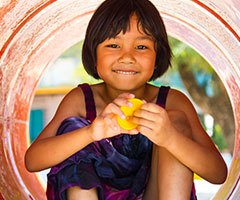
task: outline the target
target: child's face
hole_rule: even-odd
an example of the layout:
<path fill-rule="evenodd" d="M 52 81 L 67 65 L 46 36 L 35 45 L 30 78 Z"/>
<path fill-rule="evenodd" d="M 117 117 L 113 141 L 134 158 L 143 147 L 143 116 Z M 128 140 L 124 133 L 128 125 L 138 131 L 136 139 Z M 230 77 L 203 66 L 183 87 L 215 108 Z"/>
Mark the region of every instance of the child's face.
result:
<path fill-rule="evenodd" d="M 118 34 L 115 38 L 111 38 L 106 40 L 98 45 L 97 50 L 97 70 L 100 77 L 102 79 L 108 84 L 120 90 L 131 90 L 135 89 L 140 86 L 144 85 L 151 77 L 154 71 L 155 61 L 156 58 L 155 45 L 154 41 L 151 36 L 145 34 L 141 27 L 137 27 L 137 18 L 134 14 L 130 20 L 130 30 L 123 34 L 122 32 Z"/>

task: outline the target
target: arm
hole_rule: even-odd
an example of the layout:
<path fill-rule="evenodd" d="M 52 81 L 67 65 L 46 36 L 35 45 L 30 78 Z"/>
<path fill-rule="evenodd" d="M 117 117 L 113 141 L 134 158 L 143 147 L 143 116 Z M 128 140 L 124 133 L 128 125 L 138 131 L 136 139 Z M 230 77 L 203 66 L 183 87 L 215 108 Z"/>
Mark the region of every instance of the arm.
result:
<path fill-rule="evenodd" d="M 191 135 L 192 138 L 188 137 L 181 137 L 181 133 L 173 129 L 173 133 L 170 138 L 167 148 L 173 155 L 193 171 L 208 181 L 214 183 L 222 183 L 225 181 L 227 174 L 227 168 L 225 163 L 221 155 L 214 144 L 211 139 L 205 131 L 202 126 L 200 122 L 197 114 L 192 104 L 186 96 L 176 90 L 171 90 L 170 94 L 169 105 L 170 109 L 175 109 L 183 112 L 186 117 L 187 122 L 186 123 L 190 125 Z M 175 100 L 178 99 L 178 101 Z"/>
<path fill-rule="evenodd" d="M 68 94 L 64 98 L 60 104 L 57 110 L 55 115 L 51 121 L 44 129 L 37 138 L 31 145 L 27 151 L 25 155 L 25 162 L 26 168 L 30 171 L 38 171 L 54 166 L 73 154 L 87 145 L 92 142 L 92 140 L 88 133 L 88 127 L 73 131 L 68 134 L 64 134 L 56 137 L 55 138 L 56 132 L 62 121 L 68 117 L 73 116 L 85 116 L 85 105 L 83 99 L 83 95 L 80 88 L 75 88 Z M 78 110 L 83 109 L 82 112 Z"/>
<path fill-rule="evenodd" d="M 193 106 L 186 96 L 175 90 L 170 90 L 167 101 L 166 107 L 167 111 L 153 104 L 146 104 L 141 108 L 143 109 L 141 113 L 135 113 L 140 117 L 141 115 L 141 126 L 139 126 L 140 131 L 156 144 L 165 148 L 181 162 L 190 169 L 208 181 L 214 183 L 222 183 L 225 181 L 227 173 L 227 167 L 216 147 L 202 127 L 195 110 Z M 152 119 L 154 119 L 154 123 Z"/>
<path fill-rule="evenodd" d="M 85 116 L 85 105 L 83 95 L 80 89 L 76 88 L 66 95 L 66 96 L 60 104 L 56 113 L 51 122 L 47 125 L 37 138 L 32 144 L 27 151 L 25 155 L 25 163 L 27 170 L 32 172 L 39 171 L 44 169 L 49 168 L 63 161 L 78 151 L 82 149 L 92 142 L 100 140 L 106 138 L 112 137 L 119 134 L 124 131 L 122 130 L 117 123 L 116 119 L 116 115 L 122 116 L 123 114 L 119 107 L 128 103 L 127 99 L 132 98 L 132 94 L 122 94 L 111 103 L 101 110 L 103 111 L 96 118 L 92 124 L 80 129 L 75 130 L 59 136 L 55 137 L 58 128 L 63 120 L 71 116 Z M 132 130 L 127 133 L 133 134 L 137 134 L 137 130 Z"/>

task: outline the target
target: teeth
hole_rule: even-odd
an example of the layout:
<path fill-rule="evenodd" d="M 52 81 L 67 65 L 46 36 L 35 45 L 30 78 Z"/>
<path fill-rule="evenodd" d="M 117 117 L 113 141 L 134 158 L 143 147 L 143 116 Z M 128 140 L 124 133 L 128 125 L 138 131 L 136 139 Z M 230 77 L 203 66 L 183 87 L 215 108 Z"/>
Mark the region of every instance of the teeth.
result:
<path fill-rule="evenodd" d="M 137 73 L 133 71 L 125 71 L 115 70 L 114 72 L 118 73 L 119 74 L 128 75 L 132 75 Z"/>

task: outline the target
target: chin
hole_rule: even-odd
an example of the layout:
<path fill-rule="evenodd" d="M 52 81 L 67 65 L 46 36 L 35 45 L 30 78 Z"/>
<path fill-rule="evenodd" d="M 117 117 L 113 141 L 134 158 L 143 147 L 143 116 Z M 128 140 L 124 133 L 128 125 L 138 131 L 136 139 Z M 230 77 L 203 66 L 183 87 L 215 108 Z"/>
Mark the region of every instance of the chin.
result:
<path fill-rule="evenodd" d="M 115 85 L 115 87 L 114 88 L 118 90 L 126 92 L 131 91 L 137 90 L 137 89 L 141 87 L 141 85 L 135 84 L 128 84 L 124 83 L 126 84 L 120 84 L 119 82 L 119 85 Z"/>

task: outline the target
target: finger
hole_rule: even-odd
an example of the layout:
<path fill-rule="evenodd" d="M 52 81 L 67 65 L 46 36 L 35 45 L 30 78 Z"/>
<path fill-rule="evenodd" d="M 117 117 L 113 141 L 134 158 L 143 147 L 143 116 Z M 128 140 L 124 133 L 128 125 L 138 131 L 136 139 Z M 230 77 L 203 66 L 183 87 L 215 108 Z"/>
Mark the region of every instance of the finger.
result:
<path fill-rule="evenodd" d="M 102 114 L 104 116 L 105 116 L 111 113 L 111 114 L 118 115 L 120 118 L 125 119 L 125 115 L 124 114 L 121 110 L 120 107 L 113 103 L 111 103 L 107 105 Z"/>
<path fill-rule="evenodd" d="M 127 99 L 136 97 L 135 96 L 135 95 L 131 93 L 122 93 L 117 97 L 120 98 L 126 98 Z"/>
<path fill-rule="evenodd" d="M 135 135 L 139 133 L 140 132 L 136 129 L 131 129 L 133 130 L 129 130 L 128 133 L 128 134 L 133 135 Z"/>
<path fill-rule="evenodd" d="M 108 128 L 112 129 L 115 133 L 120 133 L 121 132 L 121 128 L 119 126 L 116 122 L 115 117 L 113 119 L 112 115 L 108 115 L 104 117 L 104 120 L 108 127 Z"/>
<path fill-rule="evenodd" d="M 134 105 L 132 103 L 128 101 L 130 98 L 119 97 L 115 99 L 114 99 L 113 103 L 117 105 L 118 106 L 125 106 L 130 107 Z"/>
<path fill-rule="evenodd" d="M 142 105 L 141 108 L 143 110 L 144 110 L 155 113 L 160 113 L 165 112 L 165 109 L 154 103 L 146 103 Z"/>
<path fill-rule="evenodd" d="M 139 122 L 140 124 L 141 119 L 145 119 L 151 121 L 156 121 L 157 118 L 159 118 L 159 113 L 154 113 L 148 110 L 138 109 L 140 110 L 135 111 L 133 115 L 132 120 L 134 120 L 133 122 L 138 124 Z"/>
<path fill-rule="evenodd" d="M 152 137 L 151 139 L 152 133 L 151 135 L 152 131 L 152 130 L 147 127 L 143 126 L 138 126 L 137 129 L 138 132 L 145 136 L 152 141 Z"/>
<path fill-rule="evenodd" d="M 154 129 L 156 125 L 156 123 L 153 119 L 155 118 L 146 119 L 148 118 L 135 117 L 133 117 L 131 118 L 131 122 L 132 122 L 138 125 L 138 126 L 142 126 L 146 127 L 150 129 Z"/>
<path fill-rule="evenodd" d="M 113 102 L 118 105 L 121 106 L 132 106 L 132 103 L 127 100 L 131 99 L 135 97 L 135 95 L 131 93 L 123 93 L 119 95 Z"/>

